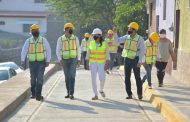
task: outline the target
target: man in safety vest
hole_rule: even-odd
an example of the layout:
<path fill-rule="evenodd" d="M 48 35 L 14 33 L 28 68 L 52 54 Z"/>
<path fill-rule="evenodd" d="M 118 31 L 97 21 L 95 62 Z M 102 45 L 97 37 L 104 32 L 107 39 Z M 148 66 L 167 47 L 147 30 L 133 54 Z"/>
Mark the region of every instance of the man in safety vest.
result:
<path fill-rule="evenodd" d="M 125 59 L 124 67 L 125 69 L 125 79 L 126 91 L 128 95 L 129 96 L 125 98 L 128 99 L 132 99 L 131 82 L 130 77 L 131 79 L 131 70 L 133 69 L 136 81 L 137 89 L 138 98 L 141 99 L 142 99 L 142 84 L 140 74 L 140 68 L 143 62 L 143 60 L 145 52 L 145 47 L 143 38 L 139 35 L 138 36 L 137 32 L 139 28 L 139 27 L 138 23 L 134 22 L 131 22 L 128 26 L 128 35 L 121 38 L 119 39 L 125 40 L 124 48 L 122 52 L 122 57 L 126 58 Z"/>
<path fill-rule="evenodd" d="M 74 99 L 74 95 L 73 97 L 74 91 L 75 81 L 76 71 L 76 67 L 80 65 L 80 61 L 81 55 L 80 47 L 78 38 L 73 34 L 74 27 L 72 23 L 66 23 L 64 26 L 64 35 L 58 38 L 56 50 L 56 52 L 58 59 L 63 67 L 63 69 L 65 77 L 66 87 L 67 91 L 67 95 L 64 97 L 67 98 Z"/>
<path fill-rule="evenodd" d="M 41 94 L 43 82 L 43 78 L 45 69 L 49 64 L 51 57 L 51 50 L 48 41 L 43 37 L 39 35 L 39 25 L 34 24 L 30 27 L 30 31 L 32 35 L 29 39 L 26 40 L 22 49 L 21 56 L 21 65 L 24 67 L 25 62 L 24 62 L 27 55 L 28 55 L 30 72 L 31 82 L 31 90 L 32 94 L 31 98 L 37 98 L 35 99 L 39 101 L 43 100 L 43 96 Z"/>
<path fill-rule="evenodd" d="M 114 65 L 114 61 L 116 57 L 117 53 L 117 50 L 119 45 L 117 33 L 116 29 L 114 26 L 114 30 L 108 30 L 107 35 L 107 37 L 105 39 L 108 44 L 109 54 L 110 52 L 110 58 L 109 69 L 112 74 L 112 70 Z"/>
<path fill-rule="evenodd" d="M 143 65 L 146 71 L 146 75 L 143 77 L 142 82 L 144 83 L 147 78 L 148 84 L 149 89 L 152 89 L 151 79 L 151 75 L 152 65 L 156 63 L 156 57 L 160 57 L 161 59 L 161 56 L 159 52 L 159 49 L 157 43 L 159 40 L 159 36 L 156 32 L 152 32 L 149 37 L 150 38 L 146 40 L 145 43 L 146 50 L 145 57 L 145 64 Z"/>
<path fill-rule="evenodd" d="M 85 63 L 87 63 L 85 59 L 86 57 L 87 50 L 89 47 L 90 40 L 89 42 L 90 34 L 89 33 L 85 33 L 84 37 L 86 37 L 82 40 L 81 45 L 81 47 L 84 61 L 84 69 L 87 70 L 87 64 Z"/>

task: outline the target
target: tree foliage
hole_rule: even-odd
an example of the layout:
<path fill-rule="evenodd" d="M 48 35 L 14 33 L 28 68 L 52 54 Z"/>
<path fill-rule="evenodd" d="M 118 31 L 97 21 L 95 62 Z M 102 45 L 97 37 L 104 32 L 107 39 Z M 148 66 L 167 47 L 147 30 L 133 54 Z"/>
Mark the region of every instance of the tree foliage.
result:
<path fill-rule="evenodd" d="M 99 23 L 100 22 L 107 25 L 108 26 L 112 26 L 113 24 L 113 20 L 115 16 L 115 12 L 116 6 L 117 1 L 115 0 L 47 0 L 48 4 L 52 5 L 51 6 L 51 10 L 58 12 L 59 15 L 63 15 L 65 20 L 68 21 L 70 21 L 77 24 L 78 26 L 82 27 L 86 27 L 95 23 Z"/>
<path fill-rule="evenodd" d="M 119 31 L 123 34 L 125 34 L 126 33 L 128 28 L 127 25 L 131 22 L 135 21 L 136 22 L 140 25 L 140 29 L 139 32 L 141 35 L 145 35 L 145 29 L 146 31 L 148 20 L 147 22 L 147 17 L 145 4 L 146 4 L 145 0 L 127 0 L 125 3 L 118 5 L 115 12 L 116 16 L 114 19 L 114 22 L 117 26 Z"/>
<path fill-rule="evenodd" d="M 139 23 L 141 28 L 140 32 L 143 33 L 144 30 L 145 32 L 146 24 L 146 15 L 145 0 L 46 0 L 49 5 L 51 6 L 50 9 L 55 12 L 59 15 L 63 15 L 65 20 L 71 22 L 75 24 L 75 26 L 80 27 L 80 29 L 90 30 L 94 27 L 99 27 L 104 30 L 111 28 L 114 24 L 117 26 L 119 31 L 123 34 L 127 31 L 127 26 L 130 22 L 135 21 Z"/>

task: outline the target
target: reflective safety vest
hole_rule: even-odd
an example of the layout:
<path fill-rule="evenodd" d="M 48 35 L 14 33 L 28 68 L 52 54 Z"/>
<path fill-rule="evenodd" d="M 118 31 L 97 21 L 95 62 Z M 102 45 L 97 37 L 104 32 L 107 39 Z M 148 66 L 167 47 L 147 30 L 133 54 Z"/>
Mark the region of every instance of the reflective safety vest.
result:
<path fill-rule="evenodd" d="M 28 57 L 29 61 L 44 61 L 45 59 L 45 50 L 43 46 L 43 37 L 39 36 L 37 41 L 35 44 L 34 39 L 35 38 L 31 37 L 29 39 L 29 46 Z"/>
<path fill-rule="evenodd" d="M 89 40 L 83 39 L 83 45 L 82 49 L 85 53 L 86 52 L 89 46 Z"/>
<path fill-rule="evenodd" d="M 71 35 L 70 39 L 68 40 L 64 34 L 61 38 L 62 40 L 62 58 L 65 59 L 76 58 L 77 57 L 77 53 L 76 40 L 74 35 Z"/>
<path fill-rule="evenodd" d="M 89 60 L 91 63 L 95 63 L 96 62 L 100 64 L 105 63 L 106 59 L 106 43 L 107 42 L 103 41 L 101 47 L 99 45 L 97 48 L 95 40 L 91 40 L 93 41 L 90 41 L 90 48 L 89 46 L 90 52 Z"/>
<path fill-rule="evenodd" d="M 114 45 L 110 45 L 110 47 L 108 44 L 108 48 L 110 53 L 114 53 L 117 47 Z M 114 44 L 114 40 L 113 36 L 110 40 L 110 38 L 106 38 L 106 40 L 109 44 L 110 41 L 112 44 Z"/>
<path fill-rule="evenodd" d="M 130 59 L 135 59 L 136 55 L 137 55 L 138 47 L 138 43 L 140 36 L 136 34 L 136 35 L 133 39 L 129 36 L 131 35 L 128 35 L 124 45 L 124 48 L 122 53 L 122 57 L 126 57 Z"/>
<path fill-rule="evenodd" d="M 146 42 L 146 48 L 145 61 L 146 64 L 155 64 L 156 63 L 156 59 L 157 47 L 158 47 L 156 43 L 153 44 L 153 46 L 149 40 L 146 40 L 145 44 Z"/>

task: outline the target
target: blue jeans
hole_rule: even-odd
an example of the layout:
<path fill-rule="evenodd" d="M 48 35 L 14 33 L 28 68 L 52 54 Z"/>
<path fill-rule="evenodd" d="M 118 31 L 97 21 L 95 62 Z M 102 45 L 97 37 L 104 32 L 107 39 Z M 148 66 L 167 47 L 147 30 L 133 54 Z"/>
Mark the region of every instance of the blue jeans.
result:
<path fill-rule="evenodd" d="M 68 96 L 69 95 L 73 95 L 74 93 L 75 78 L 76 74 L 76 69 L 77 59 L 75 58 L 71 58 L 73 59 L 63 59 L 63 65 L 64 63 L 63 68 L 63 69 L 65 77 L 66 87 Z"/>
<path fill-rule="evenodd" d="M 152 85 L 151 82 L 151 74 L 152 68 L 152 64 L 146 64 L 144 65 L 143 65 L 146 71 L 146 76 L 145 74 L 142 80 L 142 82 L 145 82 L 146 78 L 148 82 L 149 87 L 150 86 Z"/>
<path fill-rule="evenodd" d="M 116 57 L 117 54 L 115 53 L 110 53 L 110 60 L 109 69 L 112 70 L 114 65 L 114 61 Z"/>
<path fill-rule="evenodd" d="M 41 97 L 42 86 L 43 84 L 43 79 L 45 68 L 45 62 L 43 61 L 41 62 L 29 62 L 30 73 L 31 81 L 31 89 L 32 95 L 37 97 Z"/>
<path fill-rule="evenodd" d="M 140 68 L 138 67 L 137 66 L 139 58 L 140 57 L 137 57 L 134 59 L 125 58 L 124 71 L 125 69 L 125 85 L 126 91 L 128 95 L 128 96 L 132 95 L 131 86 L 131 79 L 130 81 L 131 75 L 131 70 L 133 69 L 136 81 L 137 90 L 137 94 L 140 96 L 142 96 L 142 82 L 140 76 Z"/>

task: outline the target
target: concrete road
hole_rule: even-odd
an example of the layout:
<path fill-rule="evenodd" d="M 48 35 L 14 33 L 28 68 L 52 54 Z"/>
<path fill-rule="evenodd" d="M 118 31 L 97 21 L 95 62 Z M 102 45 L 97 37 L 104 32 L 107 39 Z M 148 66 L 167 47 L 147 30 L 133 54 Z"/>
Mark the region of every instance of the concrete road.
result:
<path fill-rule="evenodd" d="M 115 70 L 113 74 L 107 76 L 105 87 L 106 99 L 102 98 L 99 94 L 99 100 L 93 101 L 91 99 L 93 95 L 91 83 L 90 72 L 82 69 L 78 69 L 77 72 L 75 88 L 75 100 L 65 99 L 64 96 L 66 95 L 66 91 L 63 72 L 59 70 L 55 75 L 51 76 L 43 88 L 43 94 L 45 98 L 44 102 L 39 102 L 33 99 L 28 99 L 14 111 L 11 115 L 7 117 L 4 121 L 15 122 L 23 122 L 27 121 L 32 122 L 131 122 L 129 121 L 138 122 L 164 122 L 165 120 L 158 111 L 154 109 L 150 103 L 144 98 L 140 101 L 134 98 L 130 100 L 125 99 L 127 95 L 126 94 L 125 89 L 124 82 L 119 73 Z M 136 95 L 136 85 L 132 82 L 133 92 Z M 99 87 L 99 81 L 98 84 Z"/>

